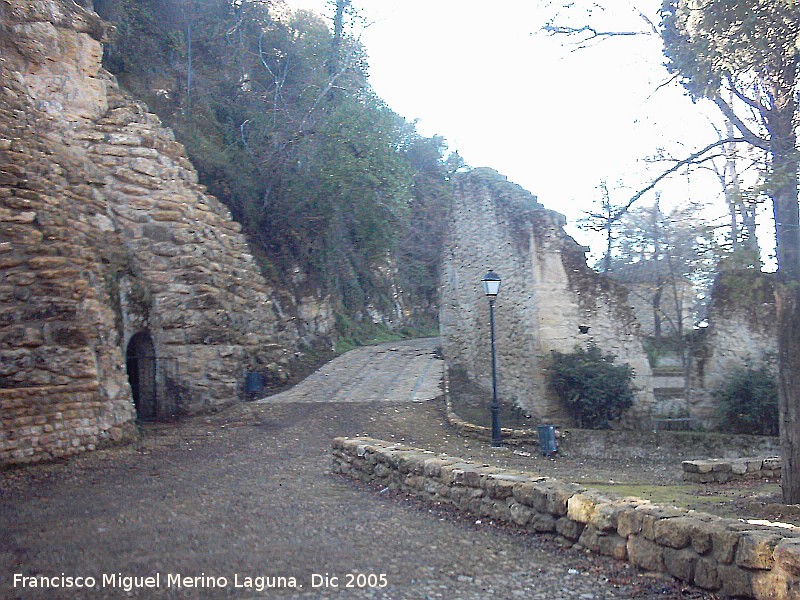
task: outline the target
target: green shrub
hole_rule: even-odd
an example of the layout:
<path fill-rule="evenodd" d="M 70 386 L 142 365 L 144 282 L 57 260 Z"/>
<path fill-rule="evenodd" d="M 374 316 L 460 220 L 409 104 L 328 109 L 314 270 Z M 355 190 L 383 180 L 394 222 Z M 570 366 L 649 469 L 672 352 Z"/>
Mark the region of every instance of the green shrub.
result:
<path fill-rule="evenodd" d="M 619 419 L 634 403 L 634 389 L 632 382 L 634 371 L 628 364 L 614 365 L 615 357 L 610 354 L 603 354 L 596 345 L 592 344 L 585 349 L 578 347 L 571 353 L 563 353 L 552 351 L 550 370 L 550 385 L 575 419 L 579 427 L 602 429 L 609 428 L 611 421 Z"/>
<path fill-rule="evenodd" d="M 779 435 L 779 425 L 778 394 L 776 376 L 769 367 L 763 365 L 759 368 L 743 367 L 733 372 L 726 383 L 713 392 L 713 396 L 719 401 L 718 411 L 721 429 L 728 432 L 761 435 Z"/>
<path fill-rule="evenodd" d="M 357 321 L 344 314 L 336 314 L 335 329 L 337 335 L 334 349 L 337 354 L 341 354 L 361 346 L 373 345 L 381 343 L 403 339 L 403 334 L 393 330 L 383 323 L 374 323 L 368 320 L 364 321 Z"/>

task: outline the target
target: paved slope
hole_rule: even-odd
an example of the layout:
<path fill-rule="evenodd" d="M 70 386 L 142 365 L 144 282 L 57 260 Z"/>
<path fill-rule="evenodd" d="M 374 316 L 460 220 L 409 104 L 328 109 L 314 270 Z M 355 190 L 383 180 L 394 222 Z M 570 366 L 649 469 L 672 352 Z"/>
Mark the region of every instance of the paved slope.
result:
<path fill-rule="evenodd" d="M 358 348 L 331 361 L 290 390 L 263 399 L 257 402 L 266 403 L 320 402 L 422 401 L 431 400 L 442 394 L 443 362 L 437 355 L 438 337 L 415 340 L 385 343 L 380 345 Z"/>

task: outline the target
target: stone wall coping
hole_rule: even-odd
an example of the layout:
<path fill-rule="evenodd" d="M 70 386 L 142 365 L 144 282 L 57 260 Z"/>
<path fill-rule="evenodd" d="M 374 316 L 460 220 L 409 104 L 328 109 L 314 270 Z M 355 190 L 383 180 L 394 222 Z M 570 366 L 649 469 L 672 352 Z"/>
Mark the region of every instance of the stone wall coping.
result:
<path fill-rule="evenodd" d="M 449 504 L 466 513 L 505 522 L 527 531 L 555 536 L 562 543 L 630 562 L 640 569 L 666 573 L 683 581 L 722 595 L 757 599 L 788 600 L 800 597 L 800 528 L 763 522 L 725 518 L 685 509 L 654 504 L 647 500 L 602 492 L 534 473 L 503 468 L 368 437 L 337 437 L 332 441 L 333 471 L 370 483 L 408 492 L 425 500 Z"/>
<path fill-rule="evenodd" d="M 782 459 L 778 456 L 771 456 L 767 457 L 715 458 L 682 461 L 683 480 L 699 483 L 717 483 L 732 480 L 780 478 L 782 468 Z"/>

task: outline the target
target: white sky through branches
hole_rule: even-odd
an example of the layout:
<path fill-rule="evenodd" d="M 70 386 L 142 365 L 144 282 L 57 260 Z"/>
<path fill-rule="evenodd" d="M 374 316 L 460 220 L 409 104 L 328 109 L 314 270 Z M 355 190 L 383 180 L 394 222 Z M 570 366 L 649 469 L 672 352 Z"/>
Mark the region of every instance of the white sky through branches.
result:
<path fill-rule="evenodd" d="M 682 158 L 718 138 L 709 120 L 721 124 L 717 109 L 709 103 L 693 104 L 677 83 L 662 85 L 668 80 L 658 36 L 615 37 L 580 49 L 564 36 L 553 37 L 540 29 L 554 12 L 551 6 L 570 3 L 527 0 L 416 0 L 352 0 L 369 24 L 360 34 L 369 56 L 370 80 L 378 95 L 396 112 L 411 121 L 418 120 L 417 129 L 424 135 L 441 134 L 471 167 L 490 166 L 530 191 L 547 207 L 565 214 L 570 221 L 569 232 L 579 241 L 599 252 L 603 243 L 573 225 L 599 198 L 598 184 L 605 178 L 616 203 L 623 203 L 671 163 L 647 164 L 644 159 L 663 147 L 671 157 Z M 689 200 L 715 203 L 708 216 L 724 214 L 719 185 L 713 176 L 679 174 L 662 187 L 662 205 L 681 205 Z M 647 27 L 633 6 L 637 6 L 657 25 L 660 0 L 613 1 L 613 11 L 593 15 L 593 23 L 615 30 L 640 30 Z M 325 0 L 286 0 L 292 8 L 310 8 L 329 19 L 334 12 Z M 580 13 L 565 13 L 559 24 L 583 25 Z M 651 193 L 639 202 L 652 204 L 654 197 Z"/>

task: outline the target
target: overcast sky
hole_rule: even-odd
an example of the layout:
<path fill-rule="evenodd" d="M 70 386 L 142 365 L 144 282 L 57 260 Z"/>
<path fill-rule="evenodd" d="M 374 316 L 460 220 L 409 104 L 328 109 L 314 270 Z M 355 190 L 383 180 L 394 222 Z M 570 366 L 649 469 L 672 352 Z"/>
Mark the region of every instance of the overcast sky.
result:
<path fill-rule="evenodd" d="M 573 224 L 599 195 L 596 187 L 605 179 L 613 189 L 620 182 L 629 189 L 615 192 L 616 201 L 623 202 L 666 165 L 647 165 L 644 159 L 663 147 L 679 158 L 717 138 L 709 119 L 719 120 L 714 106 L 693 104 L 677 83 L 668 84 L 658 36 L 617 37 L 581 50 L 562 37 L 552 37 L 540 29 L 552 12 L 545 0 L 401 0 L 352 0 L 371 24 L 360 35 L 368 53 L 372 86 L 391 108 L 409 120 L 419 119 L 418 130 L 425 135 L 442 134 L 472 167 L 490 166 L 537 195 L 544 206 L 563 212 Z M 663 189 L 662 202 L 679 205 L 687 200 L 710 201 L 722 190 L 709 176 L 702 183 L 680 176 Z M 612 28 L 641 29 L 646 26 L 627 0 L 614 0 L 612 13 L 598 15 Z M 287 0 L 292 7 L 311 8 L 329 18 L 333 12 L 324 0 Z M 657 23 L 660 0 L 634 2 Z M 583 243 L 597 244 L 573 226 L 567 229 Z"/>

